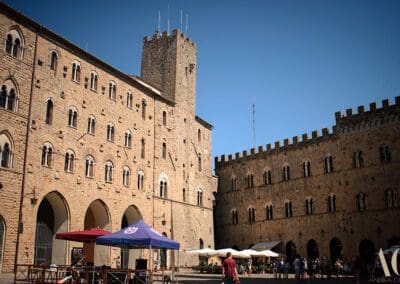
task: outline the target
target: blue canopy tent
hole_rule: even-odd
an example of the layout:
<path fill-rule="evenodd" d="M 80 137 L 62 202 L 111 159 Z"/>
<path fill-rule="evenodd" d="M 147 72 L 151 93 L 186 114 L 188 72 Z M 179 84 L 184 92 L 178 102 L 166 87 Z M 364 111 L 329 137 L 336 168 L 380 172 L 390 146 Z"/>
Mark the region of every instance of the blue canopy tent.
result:
<path fill-rule="evenodd" d="M 96 238 L 96 244 L 101 245 L 106 245 L 113 246 L 130 249 L 149 248 L 151 252 L 153 248 L 160 249 L 166 249 L 179 250 L 181 244 L 159 233 L 147 225 L 143 220 L 140 220 L 136 223 L 128 226 L 117 232 Z M 151 259 L 152 253 L 150 253 L 150 265 L 152 271 L 152 261 Z M 178 263 L 179 261 L 179 253 L 178 255 Z"/>

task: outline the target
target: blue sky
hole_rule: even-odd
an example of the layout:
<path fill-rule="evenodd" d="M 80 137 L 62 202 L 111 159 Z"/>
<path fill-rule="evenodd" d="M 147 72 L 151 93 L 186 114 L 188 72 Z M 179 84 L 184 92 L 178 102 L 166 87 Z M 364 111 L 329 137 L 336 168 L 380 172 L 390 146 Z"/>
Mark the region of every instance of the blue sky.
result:
<path fill-rule="evenodd" d="M 161 29 L 166 30 L 166 20 L 169 8 L 171 30 L 180 27 L 180 10 L 189 15 L 188 34 L 198 45 L 197 114 L 214 125 L 213 138 L 213 156 L 238 152 L 253 147 L 252 107 L 255 103 L 256 137 L 256 146 L 262 145 L 334 125 L 334 112 L 369 104 L 387 98 L 393 103 L 395 96 L 400 96 L 400 1 L 353 1 L 349 0 L 333 1 L 322 0 L 314 1 L 287 0 L 263 1 L 246 0 L 196 1 L 192 0 L 170 1 L 163 0 L 89 1 L 46 1 L 6 0 L 8 4 L 47 27 L 124 72 L 130 74 L 140 75 L 140 68 L 142 41 L 144 36 L 153 34 L 157 27 L 158 10 L 162 11 Z"/>

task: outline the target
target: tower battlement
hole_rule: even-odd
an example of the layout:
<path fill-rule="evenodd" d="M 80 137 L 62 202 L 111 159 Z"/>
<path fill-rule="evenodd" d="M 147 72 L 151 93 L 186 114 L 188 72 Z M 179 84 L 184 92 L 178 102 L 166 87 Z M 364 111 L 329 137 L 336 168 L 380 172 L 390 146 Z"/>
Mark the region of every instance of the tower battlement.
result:
<path fill-rule="evenodd" d="M 182 32 L 178 29 L 174 29 L 171 34 L 165 31 L 161 33 L 160 32 L 156 32 L 151 36 L 145 36 L 143 39 L 144 44 L 149 43 L 155 43 L 161 41 L 169 40 L 172 41 L 179 38 L 187 42 L 191 45 L 195 47 L 197 47 L 196 46 L 195 42 L 194 42 Z"/>

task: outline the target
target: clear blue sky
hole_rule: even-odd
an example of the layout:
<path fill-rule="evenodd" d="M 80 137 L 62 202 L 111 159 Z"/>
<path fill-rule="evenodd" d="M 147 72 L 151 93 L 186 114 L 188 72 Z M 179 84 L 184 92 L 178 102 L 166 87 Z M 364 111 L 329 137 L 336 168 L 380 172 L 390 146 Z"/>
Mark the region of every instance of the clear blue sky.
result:
<path fill-rule="evenodd" d="M 162 15 L 162 30 L 166 30 L 166 17 L 169 4 L 171 28 L 180 28 L 180 10 L 189 15 L 188 35 L 198 44 L 197 114 L 214 125 L 213 138 L 213 155 L 233 153 L 253 147 L 252 124 L 252 104 L 256 104 L 256 146 L 262 145 L 334 125 L 334 112 L 368 104 L 387 98 L 393 103 L 394 97 L 400 95 L 400 1 L 323 1 L 278 0 L 272 1 L 200 0 L 160 1 L 150 0 L 103 1 L 7 0 L 6 3 L 83 48 L 87 46 L 87 50 L 125 73 L 140 75 L 142 37 L 152 35 L 157 26 L 158 10 Z"/>

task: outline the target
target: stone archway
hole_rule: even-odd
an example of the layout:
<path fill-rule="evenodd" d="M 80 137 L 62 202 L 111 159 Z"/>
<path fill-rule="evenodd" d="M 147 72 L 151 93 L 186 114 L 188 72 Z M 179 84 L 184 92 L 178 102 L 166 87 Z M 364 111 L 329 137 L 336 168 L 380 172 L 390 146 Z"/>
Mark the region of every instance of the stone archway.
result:
<path fill-rule="evenodd" d="M 286 252 L 287 260 L 291 263 L 293 262 L 297 253 L 297 251 L 295 243 L 292 241 L 288 241 L 286 245 Z"/>
<path fill-rule="evenodd" d="M 130 268 L 135 268 L 135 264 L 137 258 L 138 260 L 141 256 L 141 250 L 137 249 L 131 250 L 122 248 L 120 258 L 121 256 L 121 268 L 125 269 Z M 136 206 L 132 205 L 126 209 L 122 218 L 121 225 L 121 229 L 127 227 L 127 226 L 135 223 L 143 219 L 143 217 L 140 211 Z"/>
<path fill-rule="evenodd" d="M 92 202 L 89 206 L 85 214 L 84 229 L 97 228 L 101 228 L 106 230 L 111 231 L 111 222 L 108 208 L 102 200 L 99 199 Z M 93 244 L 88 244 L 84 243 L 84 251 L 86 258 L 86 262 L 92 262 L 96 264 L 106 264 L 110 263 L 110 257 L 109 253 L 110 251 L 109 247 L 103 246 L 96 246 Z"/>
<path fill-rule="evenodd" d="M 67 260 L 67 248 L 66 241 L 64 240 L 55 239 L 55 233 L 68 231 L 68 224 L 69 216 L 67 206 L 65 201 L 61 194 L 55 191 L 45 196 L 39 206 L 36 223 L 35 245 L 34 256 L 34 264 L 46 264 L 48 265 L 52 263 L 62 264 L 66 264 Z"/>
<path fill-rule="evenodd" d="M 329 249 L 330 247 L 330 260 L 332 265 L 334 265 L 337 259 L 343 259 L 343 247 L 341 242 L 338 238 L 334 237 L 330 242 Z"/>
<path fill-rule="evenodd" d="M 309 259 L 313 260 L 319 257 L 319 248 L 317 242 L 313 239 L 312 239 L 308 241 L 307 246 L 307 255 L 308 259 Z"/>

